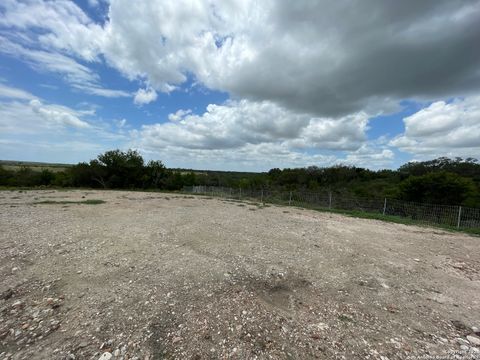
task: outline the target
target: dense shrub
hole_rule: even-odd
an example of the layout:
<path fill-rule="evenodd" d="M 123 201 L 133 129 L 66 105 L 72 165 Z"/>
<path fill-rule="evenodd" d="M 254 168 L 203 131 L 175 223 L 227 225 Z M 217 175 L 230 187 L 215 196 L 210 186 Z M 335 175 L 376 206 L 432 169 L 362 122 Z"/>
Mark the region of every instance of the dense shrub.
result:
<path fill-rule="evenodd" d="M 458 205 L 468 205 L 473 206 L 477 204 L 477 190 L 473 179 L 463 177 L 453 173 L 443 171 L 429 173 L 419 176 L 411 176 L 402 182 L 399 187 L 399 195 L 401 199 L 411 201 L 430 203 Z"/>

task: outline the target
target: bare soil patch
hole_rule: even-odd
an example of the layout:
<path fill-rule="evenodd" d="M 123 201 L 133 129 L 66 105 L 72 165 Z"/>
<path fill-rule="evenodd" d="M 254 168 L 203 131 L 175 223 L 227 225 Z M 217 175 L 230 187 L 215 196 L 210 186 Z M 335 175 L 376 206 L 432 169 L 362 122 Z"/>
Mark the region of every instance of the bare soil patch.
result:
<path fill-rule="evenodd" d="M 52 191 L 0 192 L 0 359 L 98 359 L 102 356 L 113 359 L 364 359 L 401 359 L 448 354 L 480 359 L 480 247 L 480 238 L 427 228 L 360 219 L 300 209 L 173 194 L 109 191 Z"/>

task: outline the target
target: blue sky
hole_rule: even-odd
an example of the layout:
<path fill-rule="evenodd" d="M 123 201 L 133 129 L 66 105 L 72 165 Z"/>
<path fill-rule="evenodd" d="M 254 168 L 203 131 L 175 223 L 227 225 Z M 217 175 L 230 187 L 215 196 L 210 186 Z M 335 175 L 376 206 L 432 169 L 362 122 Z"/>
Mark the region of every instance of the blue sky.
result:
<path fill-rule="evenodd" d="M 473 44 L 480 35 L 480 2 L 461 1 L 453 7 L 449 1 L 388 3 L 369 0 L 379 11 L 373 20 L 367 6 L 345 2 L 303 1 L 294 6 L 276 2 L 233 1 L 222 3 L 207 1 L 137 1 L 134 6 L 127 0 L 89 0 L 72 2 L 31 0 L 20 1 L 6 0 L 0 4 L 0 159 L 74 163 L 89 160 L 108 149 L 137 149 L 148 159 L 161 159 L 167 166 L 206 169 L 263 171 L 273 167 L 326 166 L 340 163 L 371 168 L 395 168 L 408 161 L 430 159 L 440 156 L 480 157 L 480 52 Z"/>

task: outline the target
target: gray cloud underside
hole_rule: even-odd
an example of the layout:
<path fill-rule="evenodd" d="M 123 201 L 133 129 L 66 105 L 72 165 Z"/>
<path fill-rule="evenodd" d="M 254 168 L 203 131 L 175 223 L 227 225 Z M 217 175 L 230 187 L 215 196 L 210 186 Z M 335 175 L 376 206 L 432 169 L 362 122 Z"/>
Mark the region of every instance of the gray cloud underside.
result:
<path fill-rule="evenodd" d="M 226 4 L 198 6 L 188 10 L 172 5 L 165 10 L 155 2 L 145 3 L 135 9 L 135 17 L 153 26 L 137 26 L 120 18 L 126 8 L 125 1 L 112 1 L 111 20 L 107 27 L 112 35 L 106 42 L 105 51 L 113 64 L 127 73 L 142 73 L 160 89 L 181 83 L 186 80 L 185 74 L 188 70 L 209 87 L 230 92 L 234 96 L 256 101 L 269 100 L 298 111 L 309 112 L 321 116 L 340 116 L 361 110 L 390 111 L 403 98 L 434 99 L 441 97 L 465 95 L 480 89 L 480 46 L 475 46 L 480 38 L 480 3 L 476 1 L 392 1 L 369 0 L 365 1 L 288 1 L 251 3 L 243 7 L 233 2 Z M 169 16 L 169 26 L 154 25 L 155 22 L 164 20 Z M 179 23 L 187 18 L 196 17 L 192 23 Z M 147 52 L 138 51 L 147 44 L 151 44 Z M 180 35 L 170 31 L 178 26 Z"/>
<path fill-rule="evenodd" d="M 229 87 L 231 91 L 243 97 L 269 99 L 279 101 L 287 106 L 328 115 L 338 115 L 352 112 L 389 98 L 435 98 L 442 96 L 465 94 L 480 87 L 480 46 L 472 46 L 480 40 L 480 12 L 477 6 L 473 14 L 458 23 L 453 19 L 468 2 L 446 1 L 358 1 L 356 5 L 342 11 L 333 5 L 328 9 L 322 4 L 311 6 L 306 12 L 304 6 L 297 14 L 288 7 L 280 9 L 281 14 L 274 20 L 280 34 L 283 30 L 297 39 L 306 38 L 303 48 L 314 54 L 299 58 L 283 56 L 281 46 L 263 49 L 259 61 L 244 67 Z M 339 29 L 340 34 L 332 34 L 332 47 L 339 56 L 330 60 L 317 47 L 317 39 Z M 307 28 L 310 36 L 304 37 L 303 28 Z M 310 14 L 306 20 L 302 15 Z M 331 16 L 332 11 L 339 16 Z"/>
<path fill-rule="evenodd" d="M 476 0 L 432 0 L 294 1 L 264 1 L 236 0 L 217 2 L 207 0 L 198 2 L 158 0 L 139 1 L 132 7 L 130 0 L 111 0 L 106 24 L 96 24 L 72 3 L 27 1 L 23 6 L 12 0 L 5 0 L 0 25 L 16 29 L 26 38 L 46 48 L 76 56 L 86 61 L 105 61 L 131 79 L 137 79 L 159 91 L 171 91 L 185 82 L 189 73 L 208 87 L 228 92 L 235 98 L 256 101 L 272 101 L 289 109 L 318 116 L 336 117 L 363 111 L 371 114 L 395 110 L 400 99 L 437 100 L 441 98 L 467 95 L 480 89 L 480 2 Z M 36 37 L 24 29 L 43 29 Z"/>

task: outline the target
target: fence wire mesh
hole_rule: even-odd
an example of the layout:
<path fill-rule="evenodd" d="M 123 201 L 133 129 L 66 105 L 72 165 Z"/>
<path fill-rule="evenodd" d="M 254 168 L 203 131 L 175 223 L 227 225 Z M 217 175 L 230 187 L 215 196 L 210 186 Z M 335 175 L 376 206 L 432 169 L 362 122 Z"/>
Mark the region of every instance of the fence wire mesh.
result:
<path fill-rule="evenodd" d="M 480 228 L 480 208 L 472 208 L 460 206 L 442 205 L 408 202 L 395 199 L 375 199 L 343 196 L 329 192 L 318 193 L 314 192 L 292 191 L 251 190 L 249 189 L 201 186 L 184 187 L 185 192 L 218 197 L 241 200 L 253 200 L 268 203 L 314 208 L 326 210 L 342 210 L 372 213 L 409 219 L 421 223 L 447 226 L 461 228 Z"/>

